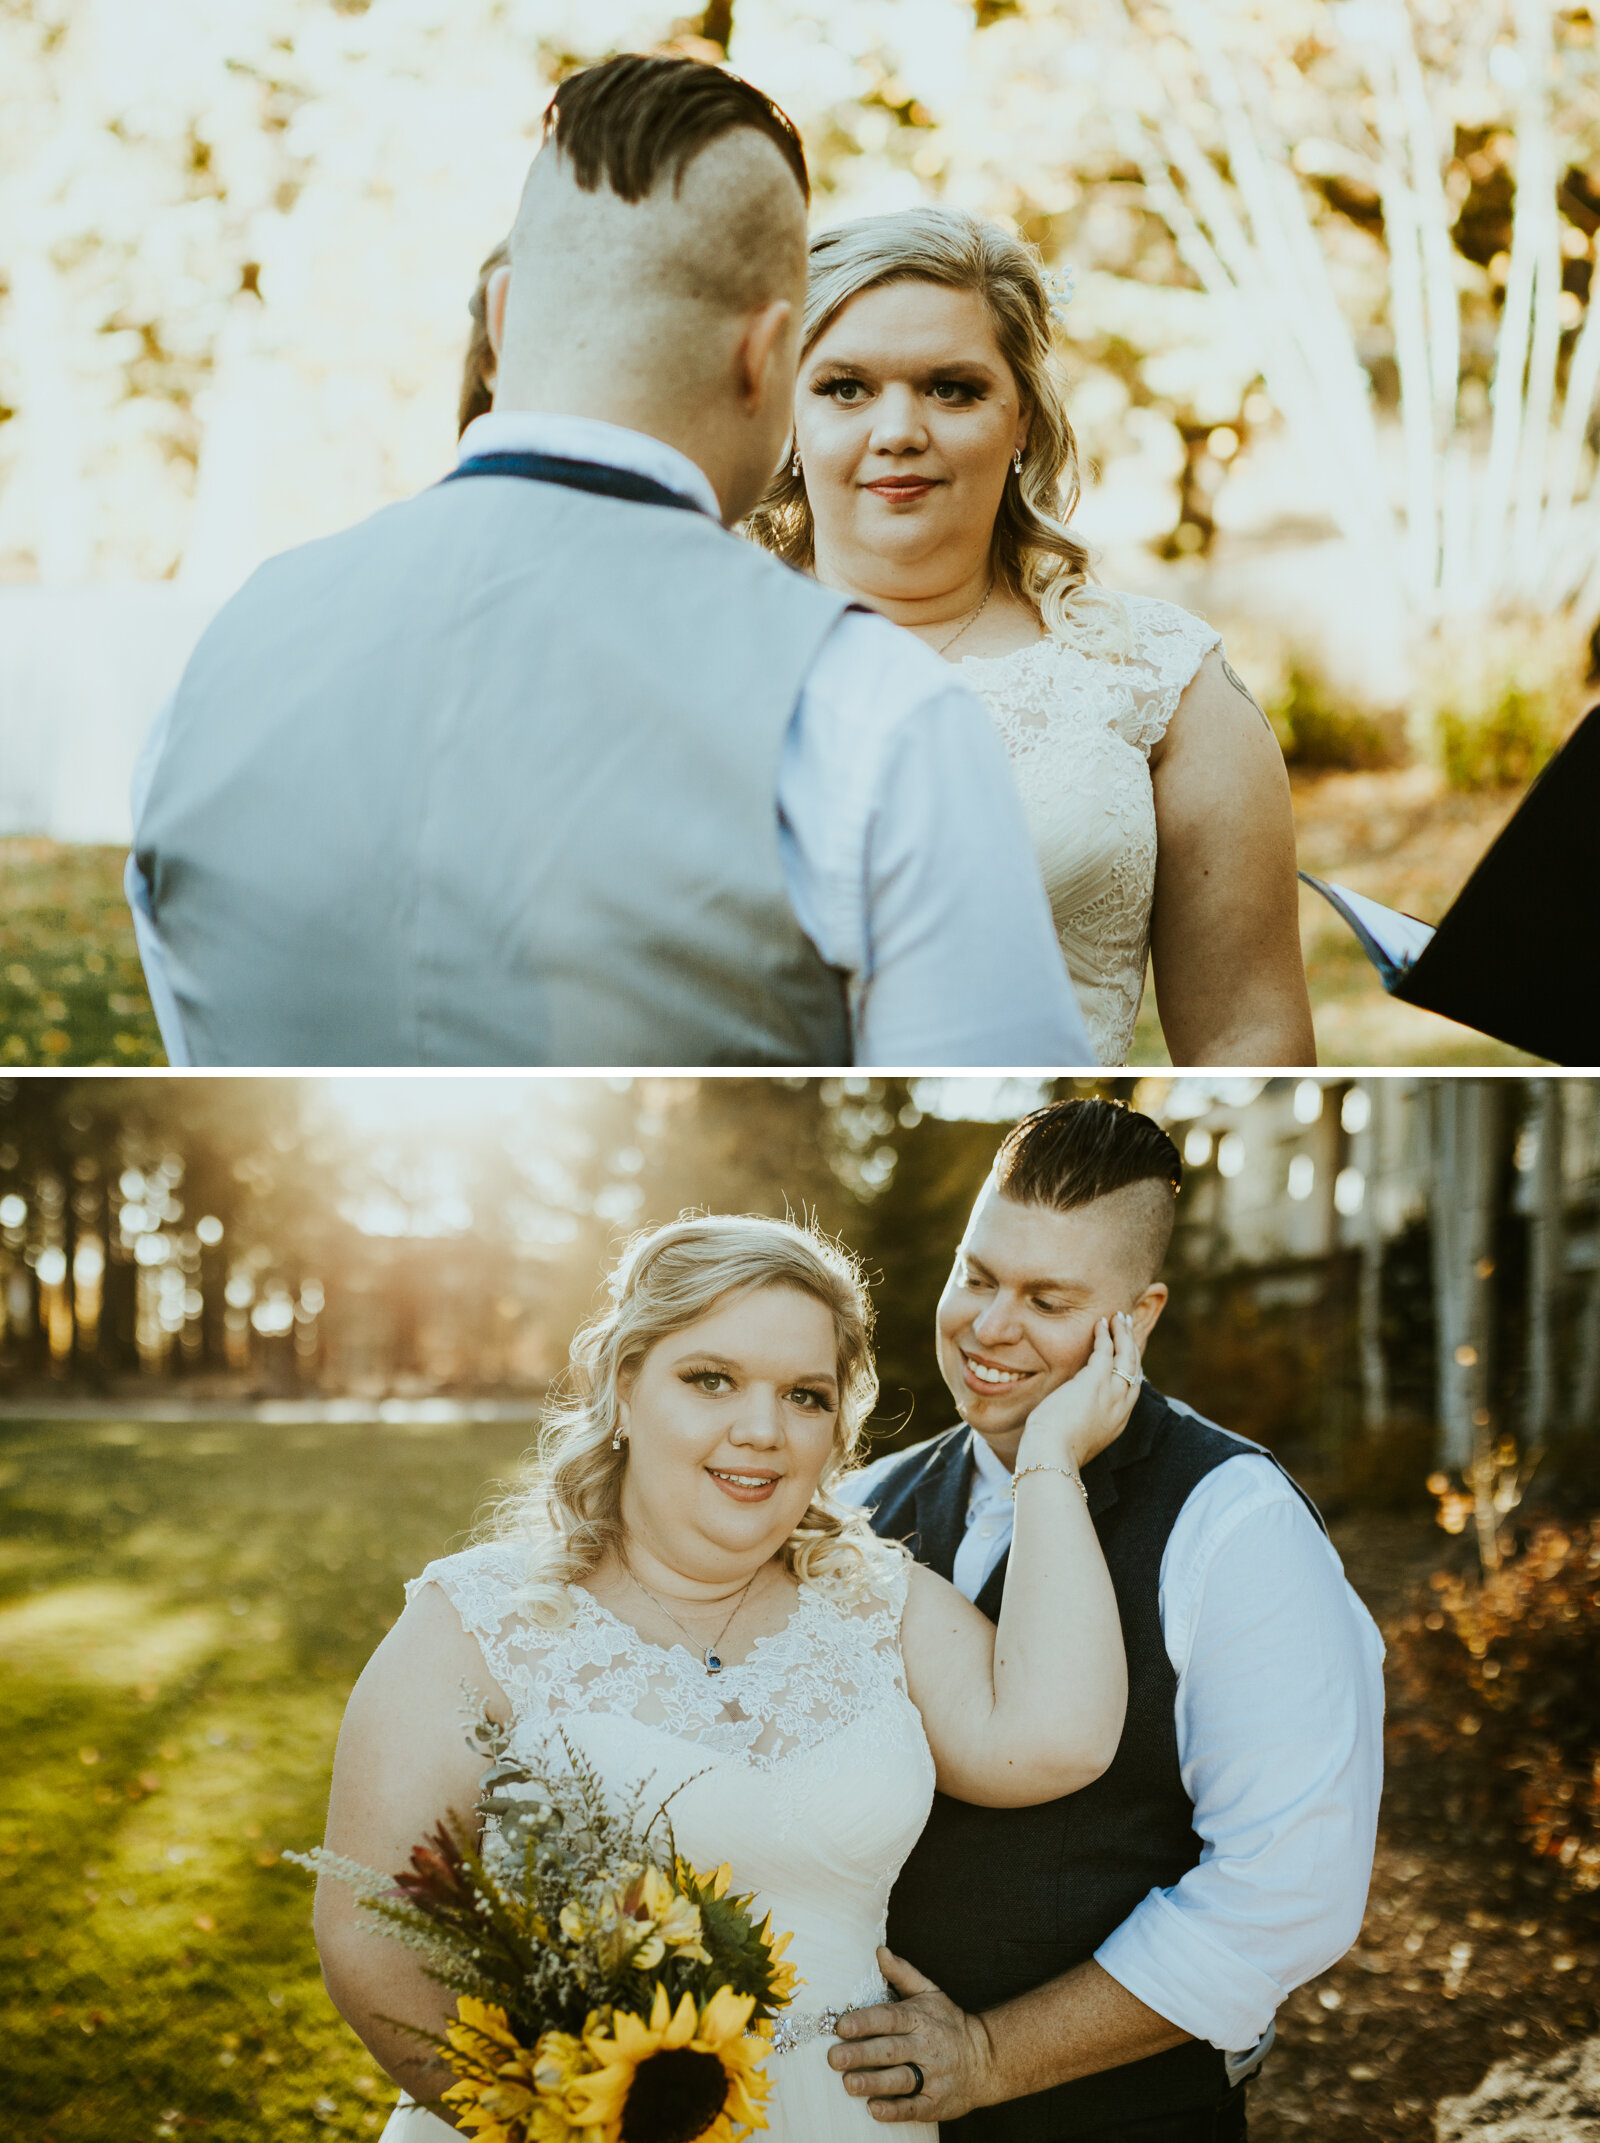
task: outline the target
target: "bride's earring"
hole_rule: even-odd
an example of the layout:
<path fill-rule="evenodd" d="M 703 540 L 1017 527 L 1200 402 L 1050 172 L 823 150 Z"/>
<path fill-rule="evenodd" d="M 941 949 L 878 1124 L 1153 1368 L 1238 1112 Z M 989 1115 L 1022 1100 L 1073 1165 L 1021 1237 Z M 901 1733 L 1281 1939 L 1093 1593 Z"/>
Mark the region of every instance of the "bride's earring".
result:
<path fill-rule="evenodd" d="M 1023 457 L 1021 447 L 1014 451 L 1012 465 L 1014 472 L 1020 475 L 1023 464 Z"/>
<path fill-rule="evenodd" d="M 611 1448 L 613 1452 L 621 1452 L 625 1446 L 626 1440 L 619 1426 L 611 1442 Z"/>
<path fill-rule="evenodd" d="M 797 479 L 802 476 L 802 465 L 797 447 L 791 456 L 791 473 Z"/>

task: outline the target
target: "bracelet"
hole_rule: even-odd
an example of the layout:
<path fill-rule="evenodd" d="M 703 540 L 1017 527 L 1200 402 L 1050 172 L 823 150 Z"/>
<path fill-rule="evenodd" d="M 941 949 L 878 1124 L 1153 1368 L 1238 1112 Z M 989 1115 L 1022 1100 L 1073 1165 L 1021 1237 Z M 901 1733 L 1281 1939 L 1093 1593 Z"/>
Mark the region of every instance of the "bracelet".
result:
<path fill-rule="evenodd" d="M 1056 1473 L 1069 1480 L 1078 1490 L 1087 1508 L 1089 1499 L 1087 1488 L 1081 1476 L 1077 1471 L 1043 1463 L 1034 1463 L 1014 1474 L 1011 1487 L 1011 1495 L 1014 1502 L 1018 1483 L 1030 1474 L 1045 1472 Z"/>

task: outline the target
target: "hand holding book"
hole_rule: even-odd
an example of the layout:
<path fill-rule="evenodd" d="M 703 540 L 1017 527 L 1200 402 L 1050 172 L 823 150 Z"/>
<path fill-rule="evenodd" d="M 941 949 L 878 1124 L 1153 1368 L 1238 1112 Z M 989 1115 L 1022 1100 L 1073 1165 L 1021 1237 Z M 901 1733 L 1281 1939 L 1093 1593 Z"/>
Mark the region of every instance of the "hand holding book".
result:
<path fill-rule="evenodd" d="M 1587 714 L 1535 782 L 1435 929 L 1338 884 L 1300 873 L 1348 922 L 1391 995 L 1561 1065 L 1600 1063 L 1600 864 L 1594 851 L 1600 816 L 1600 707 Z"/>

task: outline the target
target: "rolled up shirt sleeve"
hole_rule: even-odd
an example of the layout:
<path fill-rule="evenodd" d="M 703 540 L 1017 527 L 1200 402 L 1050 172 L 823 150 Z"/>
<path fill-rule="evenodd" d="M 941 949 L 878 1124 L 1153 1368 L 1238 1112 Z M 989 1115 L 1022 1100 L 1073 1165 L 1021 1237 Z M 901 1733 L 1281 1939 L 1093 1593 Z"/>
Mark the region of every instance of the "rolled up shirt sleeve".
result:
<path fill-rule="evenodd" d="M 1179 1679 L 1177 1722 L 1181 1772 L 1203 1848 L 1200 1863 L 1170 1889 L 1151 1891 L 1095 1953 L 1100 1966 L 1159 2016 L 1224 2051 L 1244 2051 L 1259 2042 L 1288 1993 L 1337 1961 L 1359 1935 L 1370 1880 L 1381 1786 L 1383 1697 L 1381 1637 L 1345 1579 L 1337 1556 L 1277 1470 L 1254 1458 L 1231 1462 L 1208 1479 L 1249 1469 L 1249 1482 L 1235 1483 L 1223 1523 L 1211 1527 L 1186 1569 L 1163 1571 L 1163 1626 Z"/>

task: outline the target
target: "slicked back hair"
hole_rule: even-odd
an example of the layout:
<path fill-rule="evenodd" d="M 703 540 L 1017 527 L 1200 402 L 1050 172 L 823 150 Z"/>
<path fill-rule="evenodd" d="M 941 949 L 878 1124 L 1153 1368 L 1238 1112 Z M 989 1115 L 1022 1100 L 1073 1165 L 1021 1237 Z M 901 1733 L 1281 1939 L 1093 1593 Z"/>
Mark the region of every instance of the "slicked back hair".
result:
<path fill-rule="evenodd" d="M 1177 1147 L 1156 1122 L 1123 1103 L 1095 1097 L 1053 1103 L 1026 1116 L 1009 1131 L 996 1156 L 993 1178 L 1000 1193 L 1015 1202 L 1067 1212 L 1123 1188 L 1146 1181 L 1162 1184 L 1175 1196 L 1181 1186 L 1183 1166 Z"/>
<path fill-rule="evenodd" d="M 750 128 L 767 136 L 783 154 L 807 203 L 811 187 L 799 131 L 772 99 L 728 70 L 689 58 L 623 54 L 575 73 L 560 84 L 544 117 L 544 139 L 556 146 L 581 189 L 594 193 L 602 183 L 626 202 L 640 202 L 669 174 L 675 194 L 692 159 L 710 143 L 736 128 Z"/>

